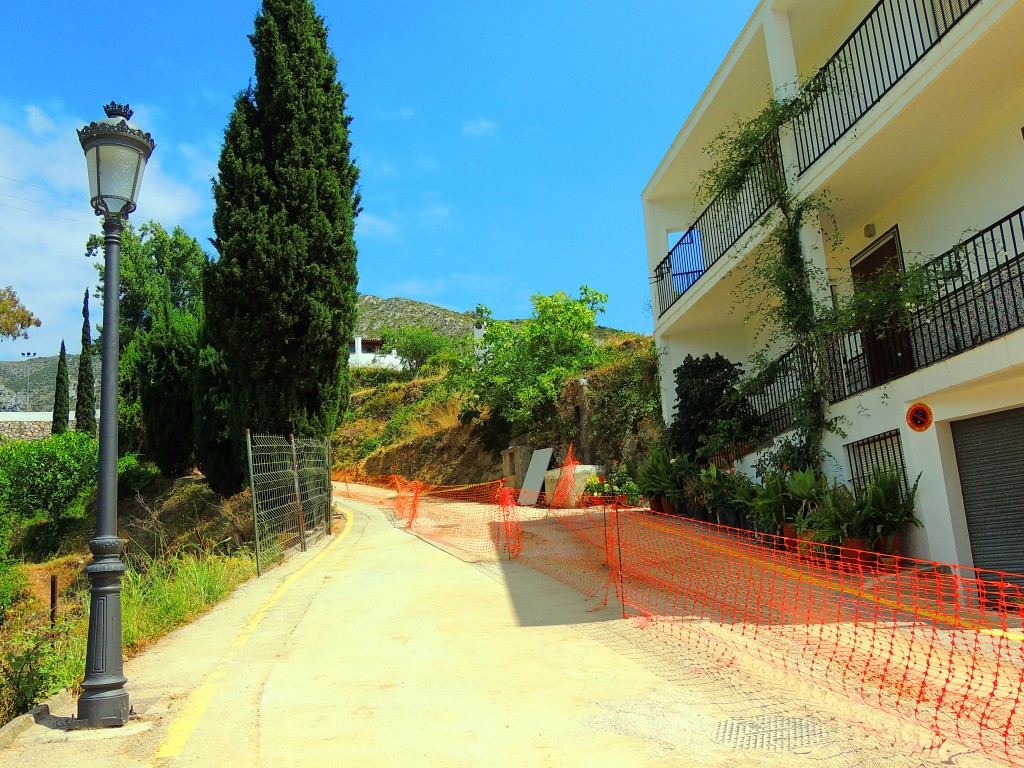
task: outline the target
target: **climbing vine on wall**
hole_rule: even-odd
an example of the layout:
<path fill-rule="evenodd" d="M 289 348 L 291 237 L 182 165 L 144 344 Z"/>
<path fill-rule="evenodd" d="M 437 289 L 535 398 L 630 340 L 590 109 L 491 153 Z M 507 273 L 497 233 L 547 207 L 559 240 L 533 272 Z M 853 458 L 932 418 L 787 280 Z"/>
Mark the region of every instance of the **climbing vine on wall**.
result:
<path fill-rule="evenodd" d="M 747 363 L 749 390 L 764 386 L 775 372 L 772 364 L 781 352 L 794 346 L 809 363 L 792 409 L 796 415 L 793 434 L 776 447 L 788 463 L 819 468 L 823 459 L 823 438 L 826 431 L 842 434 L 841 423 L 828 415 L 828 376 L 837 338 L 857 329 L 882 336 L 888 331 L 907 324 L 913 314 L 934 301 L 936 280 L 945 277 L 923 263 L 910 265 L 903 271 L 886 271 L 855 291 L 842 284 L 834 299 L 826 272 L 814 265 L 805 251 L 804 229 L 814 227 L 833 250 L 842 246 L 828 191 L 799 195 L 781 158 L 780 137 L 825 94 L 841 86 L 842 79 L 818 73 L 795 87 L 790 95 L 772 98 L 756 116 L 736 122 L 716 136 L 706 148 L 713 162 L 700 179 L 700 193 L 705 202 L 717 198 L 736 205 L 754 183 L 771 204 L 752 232 L 768 231 L 755 256 L 745 264 L 735 293 L 736 305 L 745 307 L 745 322 L 755 322 L 758 348 Z"/>

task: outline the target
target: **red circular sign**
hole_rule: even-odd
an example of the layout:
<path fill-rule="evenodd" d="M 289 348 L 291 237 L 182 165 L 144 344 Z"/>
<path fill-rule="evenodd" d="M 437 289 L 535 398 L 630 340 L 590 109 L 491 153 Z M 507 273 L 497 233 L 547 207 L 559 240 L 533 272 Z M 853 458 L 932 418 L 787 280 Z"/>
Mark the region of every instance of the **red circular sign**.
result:
<path fill-rule="evenodd" d="M 908 410 L 906 416 L 906 420 L 909 427 L 913 430 L 919 432 L 925 431 L 932 425 L 933 419 L 933 415 L 929 406 L 923 403 L 914 403 Z"/>

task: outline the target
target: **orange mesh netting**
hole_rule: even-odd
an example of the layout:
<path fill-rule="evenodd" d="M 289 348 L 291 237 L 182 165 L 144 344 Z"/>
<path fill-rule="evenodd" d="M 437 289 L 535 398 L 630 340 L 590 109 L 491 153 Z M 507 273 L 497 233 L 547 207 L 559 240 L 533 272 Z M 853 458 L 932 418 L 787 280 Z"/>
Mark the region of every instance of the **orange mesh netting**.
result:
<path fill-rule="evenodd" d="M 551 506 L 562 508 L 571 506 L 570 499 L 574 500 L 575 469 L 581 463 L 575 458 L 573 447 L 570 443 L 566 457 L 562 465 L 557 484 L 551 500 Z"/>
<path fill-rule="evenodd" d="M 477 556 L 513 558 L 574 588 L 587 598 L 619 598 L 625 616 L 641 617 L 640 625 L 705 651 L 711 657 L 738 650 L 828 689 L 862 700 L 930 729 L 940 739 L 952 739 L 1012 763 L 1024 762 L 1024 716 L 1019 713 L 1024 682 L 1024 576 L 844 549 L 708 524 L 625 505 L 625 499 L 581 497 L 578 508 L 566 508 L 571 496 L 554 493 L 551 508 L 518 506 L 518 491 L 497 483 L 452 487 L 427 485 L 395 476 L 392 506 L 396 522 L 421 536 Z M 354 498 L 381 492 L 379 478 L 373 487 L 360 485 Z"/>

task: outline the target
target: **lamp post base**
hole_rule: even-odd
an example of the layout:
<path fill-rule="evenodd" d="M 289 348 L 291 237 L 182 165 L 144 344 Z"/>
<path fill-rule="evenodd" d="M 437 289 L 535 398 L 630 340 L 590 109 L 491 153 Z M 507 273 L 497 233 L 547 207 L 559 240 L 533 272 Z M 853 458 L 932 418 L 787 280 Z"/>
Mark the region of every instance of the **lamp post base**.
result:
<path fill-rule="evenodd" d="M 129 694 L 122 689 L 112 692 L 113 695 L 104 695 L 102 691 L 90 699 L 88 691 L 78 699 L 78 712 L 75 722 L 75 727 L 79 729 L 92 728 L 121 727 L 127 723 L 130 717 Z"/>

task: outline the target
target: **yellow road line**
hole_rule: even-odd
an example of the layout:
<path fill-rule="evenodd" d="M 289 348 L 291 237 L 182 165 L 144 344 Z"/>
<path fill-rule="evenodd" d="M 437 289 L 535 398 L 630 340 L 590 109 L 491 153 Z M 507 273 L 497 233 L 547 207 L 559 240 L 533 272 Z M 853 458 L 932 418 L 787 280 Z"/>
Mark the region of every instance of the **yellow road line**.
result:
<path fill-rule="evenodd" d="M 285 579 L 245 624 L 237 636 L 229 646 L 224 656 L 207 676 L 200 686 L 191 694 L 176 720 L 172 723 L 164 740 L 153 756 L 151 766 L 178 756 L 190 739 L 226 675 L 225 666 L 249 640 L 270 609 L 286 594 L 299 578 L 311 569 L 341 542 L 351 530 L 354 516 L 351 511 L 339 506 L 347 519 L 343 529 L 330 544 L 303 566 Z"/>
<path fill-rule="evenodd" d="M 928 619 L 960 628 L 976 631 L 981 634 L 1022 642 L 1024 638 L 1024 633 L 992 628 L 979 622 L 964 619 L 956 615 L 917 607 L 886 598 L 864 590 L 838 582 L 820 579 L 800 570 L 782 564 L 776 561 L 763 558 L 751 553 L 745 553 L 734 546 L 708 541 L 706 547 L 717 552 L 727 552 L 739 557 L 745 557 L 764 566 L 771 566 L 775 572 L 809 584 L 873 602 L 880 605 L 924 617 Z M 668 533 L 682 534 L 690 538 L 699 538 L 692 533 L 679 528 L 672 528 L 659 523 L 640 520 L 643 526 Z"/>

